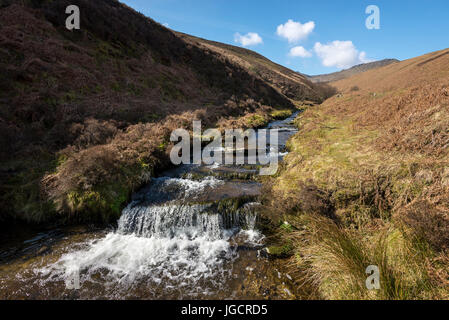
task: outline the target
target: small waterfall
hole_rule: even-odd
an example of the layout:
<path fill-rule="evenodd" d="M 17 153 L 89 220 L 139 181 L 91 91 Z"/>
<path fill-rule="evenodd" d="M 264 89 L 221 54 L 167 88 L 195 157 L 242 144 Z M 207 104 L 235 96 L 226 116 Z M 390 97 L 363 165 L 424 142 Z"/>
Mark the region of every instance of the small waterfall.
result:
<path fill-rule="evenodd" d="M 65 278 L 77 270 L 82 274 L 82 281 L 94 283 L 99 276 L 110 286 L 120 282 L 120 290 L 126 291 L 137 283 L 145 283 L 155 292 L 147 292 L 156 296 L 162 293 L 173 296 L 181 290 L 187 297 L 206 296 L 224 284 L 232 275 L 232 263 L 239 257 L 238 250 L 240 244 L 248 243 L 250 245 L 259 241 L 262 237 L 255 229 L 257 218 L 257 203 L 246 203 L 236 210 L 216 202 L 200 204 L 194 202 L 196 195 L 222 183 L 219 179 L 208 177 L 201 181 L 166 177 L 157 179 L 145 189 L 135 196 L 134 201 L 125 208 L 119 221 L 117 230 L 108 234 L 105 238 L 89 243 L 85 249 L 68 253 L 62 256 L 58 262 L 50 267 L 39 271 L 45 276 Z"/>
<path fill-rule="evenodd" d="M 258 217 L 257 209 L 260 205 L 260 203 L 248 203 L 244 205 L 245 210 L 244 215 L 246 229 L 251 230 L 255 230 L 256 228 L 257 221 Z"/>
<path fill-rule="evenodd" d="M 132 234 L 136 236 L 149 238 L 153 237 L 158 238 L 174 238 L 182 235 L 192 240 L 198 237 L 203 237 L 210 240 L 224 239 L 229 237 L 229 231 L 240 229 L 252 230 L 256 229 L 257 213 L 255 209 L 259 204 L 255 203 L 247 203 L 240 209 L 228 212 L 224 209 L 222 213 L 213 202 L 208 204 L 179 204 L 157 205 L 148 205 L 150 206 L 132 204 L 124 210 L 118 224 L 118 234 Z"/>
<path fill-rule="evenodd" d="M 207 177 L 201 181 L 196 181 L 185 179 L 163 177 L 154 180 L 149 187 L 138 194 L 133 202 L 124 209 L 118 224 L 118 234 L 131 235 L 148 238 L 174 238 L 182 236 L 192 240 L 199 237 L 203 237 L 210 240 L 227 239 L 230 231 L 240 229 L 255 229 L 257 218 L 257 203 L 248 203 L 237 209 L 229 210 L 214 202 L 202 204 L 192 203 L 199 194 L 222 184 L 224 182 L 212 177 Z"/>

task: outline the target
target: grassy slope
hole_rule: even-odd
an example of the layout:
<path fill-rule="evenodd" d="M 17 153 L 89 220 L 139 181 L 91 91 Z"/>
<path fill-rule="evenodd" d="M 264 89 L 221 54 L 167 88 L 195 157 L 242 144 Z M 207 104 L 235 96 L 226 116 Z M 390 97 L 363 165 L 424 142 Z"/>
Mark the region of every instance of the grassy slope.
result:
<path fill-rule="evenodd" d="M 56 220 L 106 221 L 119 215 L 131 192 L 150 178 L 156 168 L 160 168 L 168 163 L 167 155 L 170 148 L 168 141 L 172 129 L 180 127 L 189 128 L 192 119 L 202 119 L 204 126 L 231 126 L 247 127 L 262 125 L 278 113 L 295 108 L 294 103 L 277 89 L 239 64 L 216 52 L 184 40 L 171 31 L 114 0 L 40 1 L 4 0 L 0 5 L 0 173 L 0 219 L 13 218 L 33 222 Z M 65 8 L 70 4 L 79 5 L 81 12 L 81 30 L 70 32 L 65 27 Z M 315 101 L 322 99 L 315 91 Z"/>
<path fill-rule="evenodd" d="M 272 189 L 266 200 L 269 212 L 280 221 L 288 221 L 292 226 L 284 225 L 280 230 L 281 244 L 291 247 L 292 261 L 292 272 L 296 272 L 298 281 L 306 285 L 308 297 L 336 299 L 404 299 L 449 298 L 449 126 L 449 50 L 444 50 L 374 70 L 334 83 L 340 93 L 318 107 L 307 110 L 297 121 L 301 132 L 290 141 L 291 153 L 287 156 L 285 167 L 276 179 L 267 183 Z M 381 291 L 368 291 L 365 287 L 365 268 L 372 264 L 381 267 Z"/>

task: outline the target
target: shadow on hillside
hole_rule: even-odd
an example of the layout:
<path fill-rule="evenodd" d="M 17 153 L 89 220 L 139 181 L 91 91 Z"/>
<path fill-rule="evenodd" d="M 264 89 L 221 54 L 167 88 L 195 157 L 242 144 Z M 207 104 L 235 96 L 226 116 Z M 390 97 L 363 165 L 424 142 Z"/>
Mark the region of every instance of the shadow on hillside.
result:
<path fill-rule="evenodd" d="M 313 84 L 316 89 L 321 95 L 323 98 L 322 102 L 323 102 L 328 99 L 337 94 L 338 91 L 336 87 L 333 86 L 328 83 L 323 83 L 325 82 L 321 83 L 315 83 Z"/>

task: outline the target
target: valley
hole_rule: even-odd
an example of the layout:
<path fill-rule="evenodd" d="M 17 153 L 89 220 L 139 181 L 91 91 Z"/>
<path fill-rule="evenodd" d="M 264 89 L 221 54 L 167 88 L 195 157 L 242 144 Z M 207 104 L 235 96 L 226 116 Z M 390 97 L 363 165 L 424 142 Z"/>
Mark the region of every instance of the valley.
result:
<path fill-rule="evenodd" d="M 449 48 L 405 60 L 387 59 L 363 64 L 366 52 L 359 52 L 351 41 L 333 43 L 348 46 L 354 67 L 334 73 L 310 76 L 292 70 L 242 46 L 231 45 L 175 31 L 116 0 L 0 1 L 0 300 L 210 300 L 449 300 Z M 81 7 L 81 29 L 66 30 L 64 9 L 70 4 Z M 221 139 L 231 129 L 253 133 L 247 140 L 230 147 Z M 379 289 L 367 289 L 367 270 L 379 270 Z M 276 32 L 289 50 L 295 43 L 289 32 Z M 313 26 L 289 21 L 282 28 Z M 312 51 L 296 49 L 306 58 L 312 57 Z M 207 144 L 213 135 L 222 140 L 215 144 Z M 250 145 L 250 137 L 267 143 Z M 178 138 L 189 142 L 179 149 Z M 276 170 L 263 174 L 274 162 Z M 319 46 L 326 51 L 333 46 L 329 44 Z M 213 134 L 203 133 L 214 128 Z"/>

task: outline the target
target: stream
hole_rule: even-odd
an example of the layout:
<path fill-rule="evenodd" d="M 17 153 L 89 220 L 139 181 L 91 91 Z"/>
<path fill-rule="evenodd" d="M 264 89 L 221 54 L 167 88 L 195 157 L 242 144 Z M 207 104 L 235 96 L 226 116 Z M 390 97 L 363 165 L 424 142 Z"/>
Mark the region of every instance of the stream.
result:
<path fill-rule="evenodd" d="M 269 260 L 260 253 L 269 241 L 263 233 L 258 208 L 257 198 L 261 191 L 261 186 L 254 178 L 258 173 L 257 166 L 243 165 L 215 165 L 182 165 L 161 174 L 135 194 L 128 206 L 124 209 L 115 229 L 100 230 L 87 227 L 60 228 L 41 232 L 31 231 L 11 232 L 9 238 L 3 234 L 0 245 L 0 299 L 294 299 L 296 293 L 290 276 L 283 272 L 282 261 Z M 266 129 L 279 131 L 278 152 L 270 155 L 282 159 L 287 141 L 297 131 L 292 123 L 297 113 L 287 119 L 270 123 Z"/>

